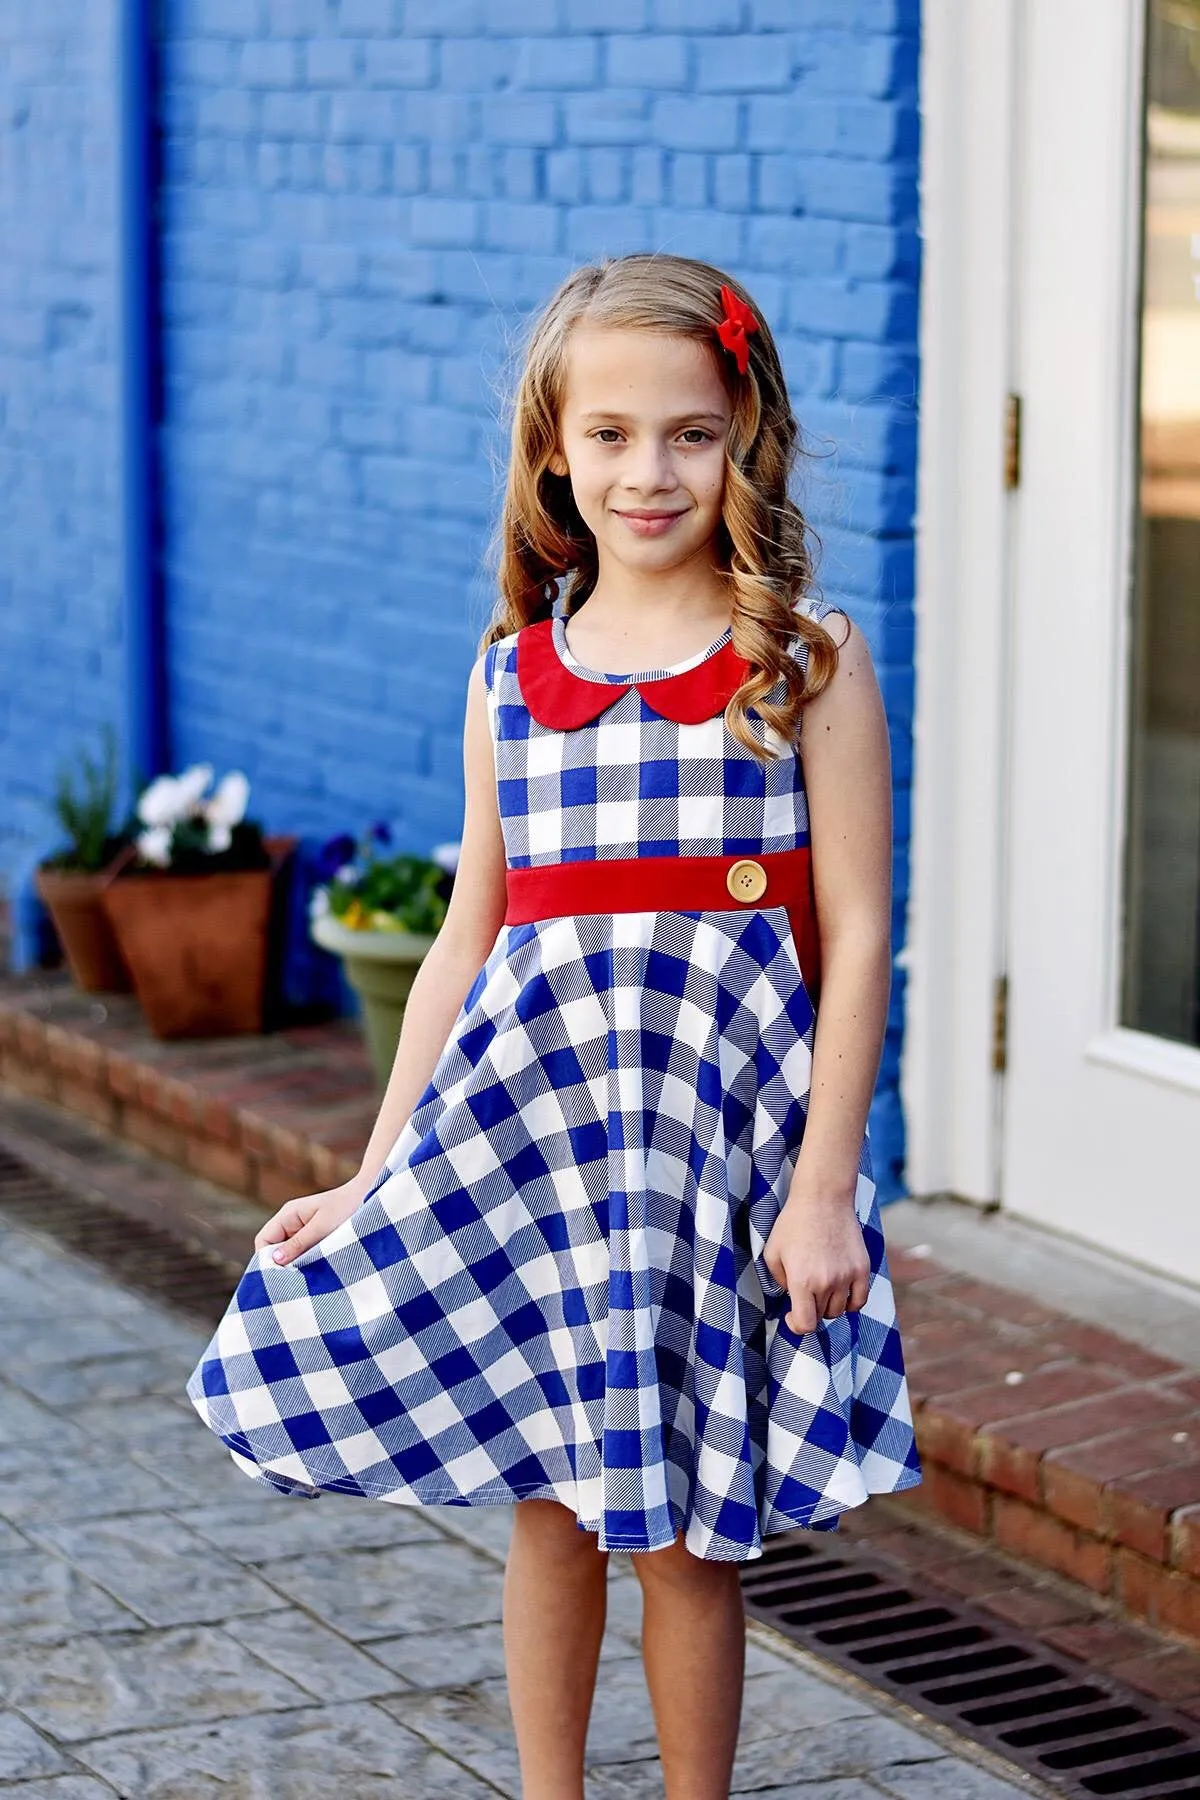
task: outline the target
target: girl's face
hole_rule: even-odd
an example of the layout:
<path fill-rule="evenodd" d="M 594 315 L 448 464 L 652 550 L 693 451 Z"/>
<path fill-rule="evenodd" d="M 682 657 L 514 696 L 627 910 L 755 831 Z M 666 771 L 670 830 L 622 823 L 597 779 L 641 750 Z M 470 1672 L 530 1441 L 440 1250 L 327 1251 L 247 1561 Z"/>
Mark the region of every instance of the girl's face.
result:
<path fill-rule="evenodd" d="M 569 475 L 577 509 L 596 539 L 602 562 L 606 555 L 642 573 L 667 573 L 700 556 L 711 564 L 724 493 L 726 443 L 732 408 L 709 349 L 696 339 L 651 330 L 579 327 L 568 337 L 565 393 L 560 422 L 560 448 L 548 466 L 557 475 Z"/>

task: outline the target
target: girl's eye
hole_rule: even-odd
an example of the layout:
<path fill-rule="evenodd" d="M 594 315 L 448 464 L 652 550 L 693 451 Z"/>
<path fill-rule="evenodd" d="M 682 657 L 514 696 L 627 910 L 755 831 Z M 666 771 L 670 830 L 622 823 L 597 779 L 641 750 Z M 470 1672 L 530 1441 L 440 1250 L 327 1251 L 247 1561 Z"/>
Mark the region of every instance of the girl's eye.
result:
<path fill-rule="evenodd" d="M 713 441 L 713 434 L 702 428 L 685 428 L 679 435 L 691 446 Z M 617 427 L 602 427 L 596 429 L 591 435 L 598 441 L 605 443 L 620 441 L 621 434 Z"/>

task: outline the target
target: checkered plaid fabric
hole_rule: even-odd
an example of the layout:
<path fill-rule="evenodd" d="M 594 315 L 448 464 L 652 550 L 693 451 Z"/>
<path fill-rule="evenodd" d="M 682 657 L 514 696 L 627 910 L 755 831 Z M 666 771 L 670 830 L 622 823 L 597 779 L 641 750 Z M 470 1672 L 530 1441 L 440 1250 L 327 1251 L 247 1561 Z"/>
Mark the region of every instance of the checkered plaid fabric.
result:
<path fill-rule="evenodd" d="M 490 649 L 489 697 L 495 744 L 498 793 L 508 864 L 517 866 L 644 855 L 756 854 L 790 849 L 808 842 L 807 806 L 798 757 L 788 754 L 763 765 L 728 735 L 720 716 L 687 726 L 662 717 L 633 692 L 626 693 L 592 724 L 572 731 L 548 731 L 529 716 L 515 674 L 515 634 Z M 567 666 L 585 680 L 621 680 L 585 672 L 567 650 L 563 617 L 556 614 L 551 624 L 555 645 Z M 729 629 L 701 656 L 675 667 L 676 672 L 715 655 L 730 639 Z M 756 735 L 779 752 L 780 739 L 752 714 Z M 661 679 L 669 671 L 650 671 L 638 679 Z"/>
<path fill-rule="evenodd" d="M 920 1478 L 868 1143 L 862 1145 L 855 1204 L 873 1270 L 866 1308 L 800 1335 L 785 1326 L 786 1300 L 761 1255 L 789 1184 L 807 1113 L 814 1017 L 784 907 L 592 914 L 503 927 L 464 1001 L 433 1074 L 363 1204 L 341 1226 L 284 1268 L 256 1253 L 187 1388 L 193 1404 L 247 1473 L 293 1495 L 335 1490 L 398 1503 L 493 1505 L 534 1496 L 562 1501 L 608 1550 L 656 1550 L 682 1533 L 694 1554 L 727 1561 L 759 1557 L 764 1535 L 800 1525 L 826 1529 L 870 1494 L 913 1486 Z M 719 714 L 697 725 L 674 724 L 653 710 L 651 683 L 718 653 L 729 635 L 675 670 L 647 671 L 592 722 L 565 732 L 537 724 L 521 699 L 514 633 L 490 647 L 484 665 L 509 866 L 592 858 L 788 850 L 808 841 L 800 760 L 790 751 L 764 767 L 729 735 Z M 554 646 L 573 679 L 617 681 L 574 662 L 556 616 Z"/>

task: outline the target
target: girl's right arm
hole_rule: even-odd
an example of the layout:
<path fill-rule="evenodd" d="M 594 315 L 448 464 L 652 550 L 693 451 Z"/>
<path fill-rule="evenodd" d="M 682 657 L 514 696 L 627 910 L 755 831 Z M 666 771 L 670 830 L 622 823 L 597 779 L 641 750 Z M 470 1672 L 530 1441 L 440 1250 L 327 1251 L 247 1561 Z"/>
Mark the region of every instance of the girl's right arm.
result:
<path fill-rule="evenodd" d="M 472 983 L 495 942 L 506 906 L 504 846 L 499 816 L 493 751 L 481 654 L 469 677 L 464 732 L 465 812 L 459 859 L 445 919 L 416 973 L 406 1006 L 391 1075 L 358 1173 L 336 1189 L 287 1201 L 261 1228 L 254 1240 L 256 1250 L 272 1244 L 274 1261 L 285 1264 L 335 1229 L 362 1203 L 429 1080 Z"/>

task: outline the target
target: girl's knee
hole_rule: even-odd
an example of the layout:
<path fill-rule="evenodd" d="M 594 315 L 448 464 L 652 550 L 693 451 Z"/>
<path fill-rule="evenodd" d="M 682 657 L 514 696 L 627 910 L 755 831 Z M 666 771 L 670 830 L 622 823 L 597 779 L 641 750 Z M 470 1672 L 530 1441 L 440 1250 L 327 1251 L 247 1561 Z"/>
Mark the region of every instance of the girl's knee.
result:
<path fill-rule="evenodd" d="M 672 1545 L 664 1549 L 633 1555 L 630 1560 L 643 1588 L 661 1586 L 713 1592 L 738 1584 L 738 1565 L 732 1562 L 708 1560 L 698 1557 L 688 1550 L 680 1533 Z"/>
<path fill-rule="evenodd" d="M 513 1531 L 534 1547 L 540 1556 L 554 1556 L 575 1561 L 607 1561 L 607 1552 L 599 1550 L 597 1534 L 581 1529 L 573 1511 L 557 1501 L 531 1499 L 518 1502 L 514 1509 Z"/>

